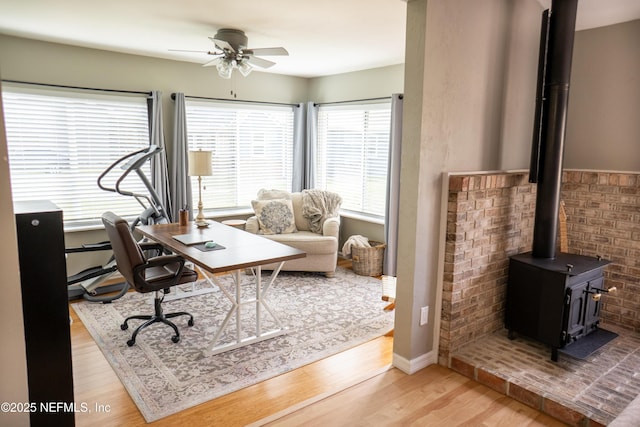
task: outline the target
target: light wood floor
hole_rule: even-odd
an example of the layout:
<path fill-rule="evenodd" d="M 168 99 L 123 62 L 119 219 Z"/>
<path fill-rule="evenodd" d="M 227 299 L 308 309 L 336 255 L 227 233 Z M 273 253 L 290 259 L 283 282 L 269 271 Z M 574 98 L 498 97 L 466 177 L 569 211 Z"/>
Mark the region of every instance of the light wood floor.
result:
<path fill-rule="evenodd" d="M 385 369 L 391 364 L 393 338 L 388 336 L 379 338 L 356 348 L 184 411 L 152 423 L 153 426 L 243 426 L 263 420 L 274 414 L 290 412 L 290 408 L 297 405 L 302 408 L 272 424 L 285 426 L 310 425 L 334 426 L 343 425 L 360 425 L 364 426 L 397 425 L 537 426 L 558 426 L 562 424 L 509 398 L 505 397 L 450 370 L 439 366 L 432 366 L 410 376 L 396 369 Z M 73 321 L 71 327 L 75 398 L 75 402 L 85 402 L 93 411 L 76 414 L 76 426 L 140 426 L 147 425 L 128 393 L 73 310 L 69 310 Z M 303 405 L 310 400 L 319 400 L 309 406 Z M 376 376 L 363 382 L 362 380 L 377 372 Z"/>

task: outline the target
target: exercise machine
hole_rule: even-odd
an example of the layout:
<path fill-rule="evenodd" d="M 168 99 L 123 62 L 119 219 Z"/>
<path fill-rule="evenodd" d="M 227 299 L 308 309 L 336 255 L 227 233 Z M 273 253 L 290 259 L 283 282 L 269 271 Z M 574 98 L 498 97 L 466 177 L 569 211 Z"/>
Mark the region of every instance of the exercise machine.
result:
<path fill-rule="evenodd" d="M 131 224 L 132 231 L 139 224 L 145 225 L 167 223 L 171 221 L 157 193 L 142 169 L 153 157 L 162 153 L 163 149 L 154 144 L 146 148 L 123 156 L 110 165 L 97 179 L 97 185 L 102 190 L 112 192 L 128 197 L 133 197 L 143 208 L 142 212 Z M 105 264 L 88 268 L 67 278 L 67 283 L 69 299 L 81 297 L 89 301 L 96 302 L 108 303 L 121 297 L 128 291 L 129 286 L 126 282 L 107 285 L 103 283 L 118 269 L 112 254 Z M 65 248 L 66 255 L 98 251 L 111 251 L 112 249 L 109 241 L 90 244 L 84 244 L 79 247 Z M 146 187 L 148 194 L 144 194 L 122 188 L 123 182 L 133 171 Z M 119 167 L 120 175 L 112 186 L 105 183 L 107 177 L 113 176 L 114 170 Z M 106 296 L 99 296 L 106 293 L 111 293 Z"/>

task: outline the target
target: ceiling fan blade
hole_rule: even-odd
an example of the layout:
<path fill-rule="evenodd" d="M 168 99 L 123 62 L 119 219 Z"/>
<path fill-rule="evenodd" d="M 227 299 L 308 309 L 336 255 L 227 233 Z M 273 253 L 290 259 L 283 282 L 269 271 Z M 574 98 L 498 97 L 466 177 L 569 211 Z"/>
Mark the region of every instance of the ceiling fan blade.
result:
<path fill-rule="evenodd" d="M 268 48 L 244 49 L 243 51 L 250 54 L 265 56 L 288 56 L 289 54 L 285 48 L 281 47 L 270 47 Z"/>
<path fill-rule="evenodd" d="M 248 55 L 247 57 L 246 55 L 246 60 L 249 64 L 263 68 L 268 68 L 276 64 L 276 63 L 265 59 L 256 57 L 252 55 Z"/>
<path fill-rule="evenodd" d="M 180 52 L 197 53 L 210 53 L 212 52 L 200 50 L 192 50 L 174 49 L 168 49 L 168 51 L 176 52 Z"/>
<path fill-rule="evenodd" d="M 175 52 L 195 53 L 204 53 L 208 55 L 224 55 L 224 53 L 222 52 L 207 51 L 197 50 L 190 50 L 172 49 L 168 49 L 168 51 Z"/>
<path fill-rule="evenodd" d="M 218 57 L 202 65 L 203 67 L 207 67 L 216 65 L 221 61 L 222 57 Z"/>
<path fill-rule="evenodd" d="M 224 50 L 228 50 L 235 53 L 235 51 L 233 47 L 226 41 L 218 39 L 212 38 L 214 37 L 209 37 L 210 40 L 220 49 Z"/>

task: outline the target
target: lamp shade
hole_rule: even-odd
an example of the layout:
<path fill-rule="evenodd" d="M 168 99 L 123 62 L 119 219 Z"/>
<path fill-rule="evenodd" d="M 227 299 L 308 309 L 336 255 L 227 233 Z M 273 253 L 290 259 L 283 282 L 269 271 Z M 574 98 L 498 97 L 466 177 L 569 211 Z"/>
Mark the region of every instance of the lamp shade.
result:
<path fill-rule="evenodd" d="M 188 154 L 188 176 L 208 176 L 212 175 L 212 155 L 211 151 L 204 151 L 201 150 L 197 151 L 190 151 Z"/>

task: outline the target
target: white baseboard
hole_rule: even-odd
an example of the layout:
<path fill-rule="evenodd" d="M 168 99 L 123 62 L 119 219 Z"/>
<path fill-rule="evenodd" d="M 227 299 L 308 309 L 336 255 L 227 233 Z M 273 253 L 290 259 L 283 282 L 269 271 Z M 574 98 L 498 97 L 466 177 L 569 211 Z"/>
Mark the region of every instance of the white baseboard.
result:
<path fill-rule="evenodd" d="M 433 364 L 437 364 L 437 351 L 431 351 L 431 352 L 421 355 L 415 359 L 409 360 L 395 353 L 393 355 L 392 364 L 393 366 L 410 375 L 428 366 Z"/>

